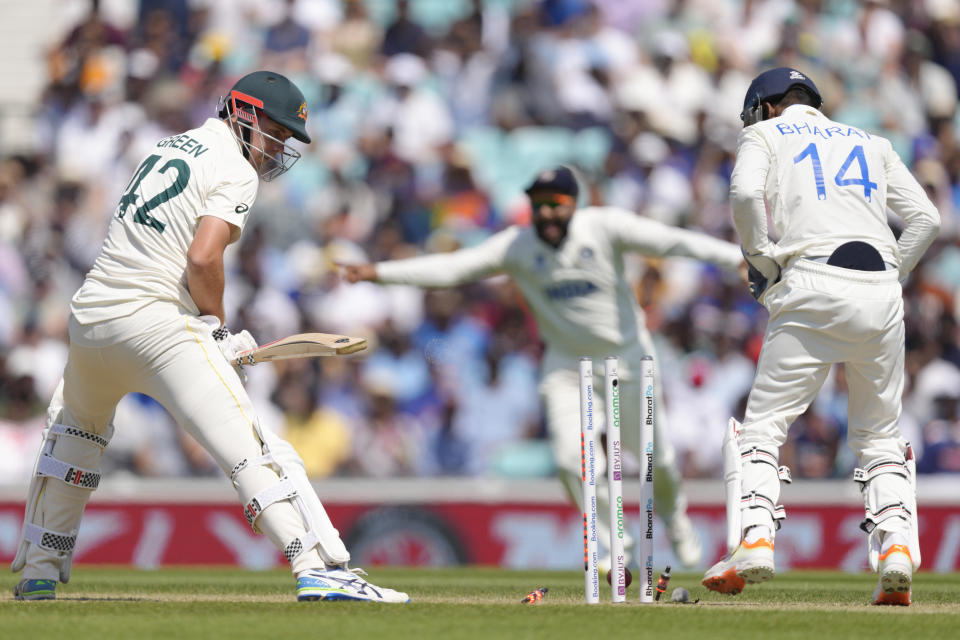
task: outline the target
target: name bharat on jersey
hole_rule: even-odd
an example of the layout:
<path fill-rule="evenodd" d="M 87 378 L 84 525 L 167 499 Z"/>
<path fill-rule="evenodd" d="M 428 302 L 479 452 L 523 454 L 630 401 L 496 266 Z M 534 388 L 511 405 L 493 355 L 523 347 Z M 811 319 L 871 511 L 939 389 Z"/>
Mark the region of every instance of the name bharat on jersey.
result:
<path fill-rule="evenodd" d="M 780 123 L 775 126 L 781 135 L 802 134 L 807 134 L 816 135 L 824 139 L 830 139 L 835 135 L 849 138 L 855 136 L 864 139 L 872 139 L 868 133 L 853 127 L 843 126 L 832 126 L 821 129 L 817 125 L 804 122 L 798 123 Z"/>

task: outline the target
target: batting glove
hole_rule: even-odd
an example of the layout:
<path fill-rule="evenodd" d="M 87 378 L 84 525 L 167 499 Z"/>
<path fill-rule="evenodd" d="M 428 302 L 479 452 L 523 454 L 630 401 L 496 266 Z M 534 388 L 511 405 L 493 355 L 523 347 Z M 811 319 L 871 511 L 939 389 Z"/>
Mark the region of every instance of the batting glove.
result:
<path fill-rule="evenodd" d="M 219 347 L 221 352 L 229 362 L 234 362 L 239 353 L 257 348 L 258 344 L 252 336 L 247 330 L 243 330 L 238 333 L 231 333 L 227 327 L 224 325 L 213 331 L 213 335 Z"/>
<path fill-rule="evenodd" d="M 221 353 L 237 372 L 244 384 L 248 378 L 240 365 L 236 364 L 237 355 L 244 351 L 255 349 L 259 346 L 254 338 L 247 330 L 243 330 L 238 333 L 231 333 L 226 325 L 221 325 L 215 316 L 202 316 L 201 319 L 213 328 L 212 333 Z"/>

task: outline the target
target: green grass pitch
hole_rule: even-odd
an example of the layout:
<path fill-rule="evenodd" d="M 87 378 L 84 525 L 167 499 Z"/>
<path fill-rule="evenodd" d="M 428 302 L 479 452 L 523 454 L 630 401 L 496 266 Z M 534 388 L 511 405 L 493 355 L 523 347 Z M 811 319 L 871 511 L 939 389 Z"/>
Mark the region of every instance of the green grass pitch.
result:
<path fill-rule="evenodd" d="M 148 571 L 125 568 L 76 566 L 71 583 L 58 586 L 57 602 L 17 602 L 12 599 L 13 575 L 0 582 L 0 625 L 4 638 L 59 637 L 81 640 L 88 638 L 158 638 L 178 640 L 197 638 L 358 638 L 596 638 L 624 634 L 640 638 L 678 639 L 753 638 L 866 638 L 903 637 L 911 639 L 955 637 L 960 624 L 960 574 L 921 573 L 915 577 L 913 607 L 875 607 L 868 604 L 876 578 L 872 575 L 801 571 L 788 572 L 763 585 L 751 585 L 736 598 L 709 593 L 699 585 L 700 573 L 675 573 L 667 590 L 684 585 L 700 603 L 683 605 L 666 602 L 641 606 L 633 589 L 626 604 L 609 605 L 609 590 L 603 591 L 600 606 L 583 605 L 583 576 L 580 572 L 513 571 L 490 568 L 378 568 L 370 573 L 370 581 L 409 592 L 413 601 L 405 606 L 349 602 L 295 602 L 293 577 L 286 571 L 256 572 L 223 568 L 177 568 Z M 520 604 L 525 594 L 541 585 L 550 588 L 544 601 L 534 605 Z"/>

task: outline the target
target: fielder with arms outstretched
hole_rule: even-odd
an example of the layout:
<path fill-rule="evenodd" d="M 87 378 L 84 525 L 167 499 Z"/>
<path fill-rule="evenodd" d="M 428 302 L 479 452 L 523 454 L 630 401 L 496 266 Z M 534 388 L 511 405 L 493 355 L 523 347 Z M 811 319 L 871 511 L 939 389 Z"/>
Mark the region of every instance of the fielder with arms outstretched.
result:
<path fill-rule="evenodd" d="M 347 281 L 370 280 L 386 283 L 436 287 L 453 286 L 498 273 L 508 273 L 519 287 L 538 324 L 546 349 L 542 364 L 540 389 L 559 475 L 570 497 L 580 506 L 579 357 L 588 356 L 599 362 L 609 355 L 618 355 L 623 424 L 639 424 L 641 393 L 639 379 L 641 358 L 655 350 L 642 313 L 624 276 L 624 253 L 635 252 L 651 256 L 690 256 L 736 271 L 743 260 L 737 246 L 693 231 L 669 227 L 619 208 L 590 207 L 575 211 L 578 188 L 574 173 L 565 166 L 541 173 L 527 190 L 533 208 L 533 226 L 510 226 L 475 247 L 448 253 L 366 265 L 342 266 Z M 700 562 L 701 546 L 686 513 L 686 503 L 662 411 L 656 412 L 656 511 L 664 520 L 674 551 L 682 565 L 693 566 Z M 609 514 L 605 491 L 598 491 L 599 540 L 608 541 Z M 623 429 L 624 448 L 636 452 L 639 438 L 638 429 Z M 595 408 L 603 407 L 602 366 L 597 373 Z M 595 413 L 595 424 L 603 425 L 602 409 Z M 598 478 L 602 478 L 603 459 L 598 460 Z M 609 556 L 600 563 L 609 569 Z M 634 541 L 625 540 L 628 553 Z"/>
<path fill-rule="evenodd" d="M 791 68 L 777 68 L 758 75 L 747 92 L 730 195 L 736 225 L 751 272 L 751 291 L 769 311 L 767 330 L 742 425 L 731 419 L 723 449 L 728 514 L 728 555 L 707 572 L 702 583 L 713 591 L 736 594 L 748 583 L 763 582 L 774 575 L 774 533 L 785 514 L 778 504 L 781 478 L 787 480 L 789 471 L 778 466 L 779 447 L 785 442 L 790 424 L 809 406 L 834 363 L 844 363 L 849 388 L 848 443 L 860 462 L 855 474 L 865 502 L 866 516 L 861 526 L 868 534 L 869 561 L 880 578 L 873 597 L 874 604 L 910 604 L 912 573 L 919 565 L 914 460 L 898 429 L 904 374 L 904 334 L 901 280 L 907 277 L 939 231 L 939 216 L 933 204 L 885 138 L 828 119 L 818 110 L 823 99 L 808 77 Z M 887 223 L 887 208 L 906 222 L 898 241 Z M 770 241 L 766 225 L 767 206 L 780 240 Z"/>
<path fill-rule="evenodd" d="M 371 585 L 346 567 L 350 556 L 308 481 L 301 458 L 288 443 L 261 427 L 237 373 L 230 363 L 235 353 L 257 346 L 250 333 L 231 334 L 224 324 L 224 249 L 239 238 L 257 194 L 259 179 L 270 180 L 289 170 L 300 154 L 284 142 L 291 137 L 309 144 L 306 128 L 307 107 L 301 92 L 283 75 L 259 70 L 240 79 L 220 105 L 219 119 L 209 118 L 202 127 L 160 140 L 137 169 L 121 197 L 101 252 L 71 304 L 69 355 L 63 378 L 47 411 L 47 424 L 29 491 L 20 544 L 12 568 L 23 575 L 14 592 L 18 600 L 54 599 L 56 583 L 69 580 L 73 548 L 86 502 L 100 481 L 99 460 L 113 433 L 112 419 L 117 402 L 127 393 L 140 392 L 155 398 L 215 459 L 237 489 L 248 522 L 283 551 L 297 577 L 298 600 L 351 599 L 406 603 L 408 595 Z"/>

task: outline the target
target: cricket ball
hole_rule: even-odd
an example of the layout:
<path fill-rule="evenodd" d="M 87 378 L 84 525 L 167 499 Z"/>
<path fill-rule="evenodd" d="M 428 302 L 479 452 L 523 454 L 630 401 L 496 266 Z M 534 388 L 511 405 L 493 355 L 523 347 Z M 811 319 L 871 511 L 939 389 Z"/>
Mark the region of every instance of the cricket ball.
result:
<path fill-rule="evenodd" d="M 631 571 L 627 568 L 625 568 L 625 586 L 628 587 L 632 584 L 632 575 Z M 612 585 L 612 570 L 608 570 L 606 577 L 607 582 Z"/>

